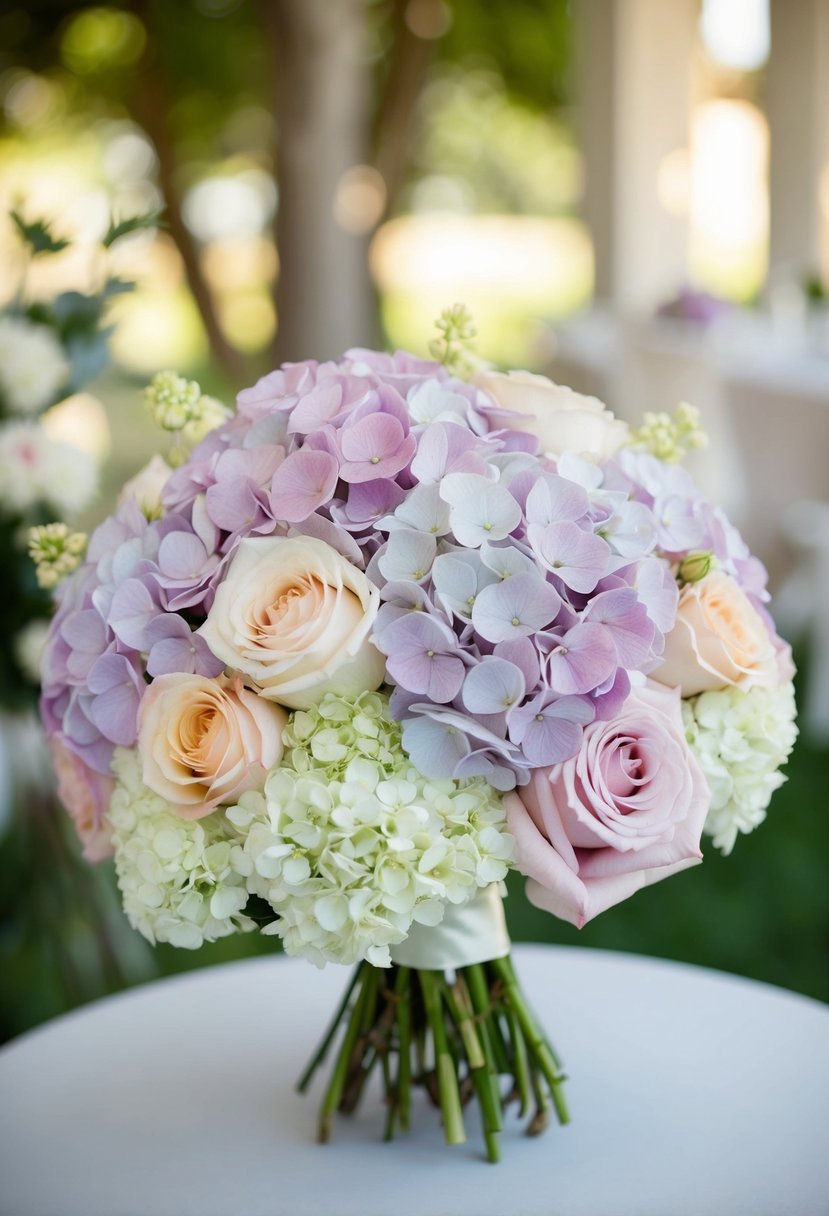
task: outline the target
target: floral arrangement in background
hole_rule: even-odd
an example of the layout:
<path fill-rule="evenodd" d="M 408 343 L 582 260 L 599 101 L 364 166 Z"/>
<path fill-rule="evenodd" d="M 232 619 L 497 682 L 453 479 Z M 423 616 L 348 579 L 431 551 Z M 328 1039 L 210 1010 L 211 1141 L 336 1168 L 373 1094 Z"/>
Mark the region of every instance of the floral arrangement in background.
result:
<path fill-rule="evenodd" d="M 718 507 L 702 498 L 679 458 L 703 439 L 694 410 L 651 416 L 633 433 L 600 403 L 535 375 L 478 367 L 468 353 L 472 327 L 463 309 L 444 314 L 433 361 L 354 349 L 337 361 L 287 364 L 238 394 L 236 415 L 227 418 L 191 383 L 164 372 L 147 392 L 151 410 L 169 432 L 208 432 L 175 468 L 155 462 L 129 486 L 115 514 L 92 534 L 84 560 L 60 585 L 43 664 L 42 712 L 67 805 L 90 861 L 113 855 L 126 914 L 147 939 L 191 948 L 235 932 L 276 933 L 290 955 L 357 965 L 349 994 L 301 1083 L 305 1087 L 343 1022 L 343 1034 L 321 1111 L 320 1138 L 327 1138 L 334 1112 L 354 1110 L 373 1065 L 383 1065 L 388 1135 L 409 1121 L 412 1083 L 420 1080 L 441 1108 L 447 1141 L 464 1139 L 462 1098 L 477 1096 L 488 1157 L 497 1159 L 503 1102 L 514 1097 L 538 1133 L 552 1107 L 566 1121 L 561 1065 L 527 1005 L 510 961 L 500 885 L 510 867 L 527 875 L 530 900 L 577 926 L 648 885 L 699 863 L 705 831 L 726 851 L 761 819 L 794 736 L 791 658 L 767 614 L 765 573 Z M 52 534 L 40 566 L 62 574 L 72 534 Z"/>
<path fill-rule="evenodd" d="M 0 690 L 8 708 L 21 708 L 33 702 L 39 677 L 39 663 L 51 607 L 48 591 L 81 560 L 85 538 L 61 523 L 37 537 L 37 544 L 53 545 L 61 529 L 66 530 L 62 564 L 45 578 L 36 578 L 27 556 L 28 530 L 57 520 L 75 520 L 90 505 L 97 491 L 98 471 L 95 458 L 87 451 L 54 436 L 47 416 L 50 409 L 81 389 L 105 369 L 108 359 L 107 308 L 112 298 L 132 288 L 132 284 L 106 271 L 97 293 L 66 291 L 49 300 L 29 299 L 25 271 L 13 300 L 0 314 L 0 561 L 7 580 L 1 609 L 3 645 L 0 649 Z M 62 253 L 72 242 L 55 236 L 49 224 L 41 220 L 28 222 L 15 210 L 10 218 L 24 247 L 28 262 Z M 136 230 L 157 224 L 156 216 L 141 216 L 111 224 L 100 242 L 104 255 L 118 241 Z"/>

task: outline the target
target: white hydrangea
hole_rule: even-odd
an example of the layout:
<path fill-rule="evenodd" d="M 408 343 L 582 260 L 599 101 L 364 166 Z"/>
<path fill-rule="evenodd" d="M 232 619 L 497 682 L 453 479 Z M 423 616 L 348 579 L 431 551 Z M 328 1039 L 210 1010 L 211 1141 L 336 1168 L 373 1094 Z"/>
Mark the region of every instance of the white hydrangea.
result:
<path fill-rule="evenodd" d="M 248 900 L 246 884 L 252 865 L 234 829 L 219 810 L 199 820 L 186 820 L 172 813 L 168 803 L 142 783 L 140 758 L 134 749 L 115 750 L 112 767 L 116 780 L 109 811 L 117 877 L 125 912 L 132 926 L 152 943 L 167 942 L 179 948 L 196 949 L 206 942 L 257 927 L 243 912 Z"/>
<path fill-rule="evenodd" d="M 795 723 L 796 710 L 793 685 L 788 683 L 775 690 L 754 688 L 747 691 L 731 688 L 703 693 L 682 703 L 686 736 L 701 766 L 711 793 L 711 804 L 704 829 L 725 856 L 732 851 L 738 834 L 750 832 L 763 821 L 773 792 L 787 779 L 778 769 L 787 761 L 798 733 Z"/>
<path fill-rule="evenodd" d="M 279 934 L 289 954 L 303 955 L 321 966 L 330 961 L 349 964 L 363 958 L 376 966 L 390 966 L 390 946 L 404 940 L 413 922 L 433 926 L 442 920 L 445 903 L 464 904 L 481 887 L 504 879 L 512 853 L 501 797 L 483 781 L 433 781 L 423 778 L 411 765 L 401 746 L 399 726 L 389 715 L 387 699 L 380 694 L 364 694 L 353 703 L 329 694 L 318 707 L 295 715 L 285 733 L 287 763 L 270 774 L 263 793 L 247 793 L 226 814 L 245 837 L 252 869 L 247 888 L 270 904 L 279 918 L 264 931 Z"/>
<path fill-rule="evenodd" d="M 83 510 L 91 501 L 97 489 L 97 471 L 94 459 L 87 453 L 66 443 L 50 439 L 36 422 L 13 422 L 0 426 L 0 503 L 9 513 L 24 514 L 39 504 L 47 504 L 61 515 L 71 515 Z"/>
<path fill-rule="evenodd" d="M 70 367 L 62 346 L 51 329 L 46 326 L 34 324 L 22 317 L 0 316 L 0 394 L 11 412 L 28 415 L 36 413 L 55 402 L 68 379 Z"/>

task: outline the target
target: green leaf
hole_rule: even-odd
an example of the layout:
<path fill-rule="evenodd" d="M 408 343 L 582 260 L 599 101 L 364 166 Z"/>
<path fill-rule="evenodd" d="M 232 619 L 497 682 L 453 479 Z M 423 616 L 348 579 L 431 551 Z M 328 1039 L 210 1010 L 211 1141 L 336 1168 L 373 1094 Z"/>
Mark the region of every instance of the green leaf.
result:
<path fill-rule="evenodd" d="M 26 222 L 17 210 L 11 210 L 10 215 L 20 237 L 29 247 L 33 256 L 45 253 L 58 253 L 69 246 L 70 240 L 54 237 L 48 222 L 40 219 Z"/>
<path fill-rule="evenodd" d="M 158 210 L 118 221 L 112 219 L 108 230 L 102 241 L 104 248 L 108 248 L 119 239 L 136 231 L 154 229 L 164 226 L 161 216 L 162 212 Z"/>
<path fill-rule="evenodd" d="M 136 290 L 136 286 L 135 282 L 115 276 L 111 276 L 106 280 L 101 294 L 103 299 L 107 300 L 115 296 L 131 293 Z"/>

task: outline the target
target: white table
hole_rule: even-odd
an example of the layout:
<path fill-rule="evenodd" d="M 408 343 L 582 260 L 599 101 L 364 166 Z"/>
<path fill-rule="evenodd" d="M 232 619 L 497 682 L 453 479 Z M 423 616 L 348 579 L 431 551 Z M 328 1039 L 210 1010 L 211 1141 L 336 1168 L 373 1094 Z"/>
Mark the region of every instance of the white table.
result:
<path fill-rule="evenodd" d="M 322 1077 L 306 1099 L 291 1088 L 343 988 L 346 971 L 277 958 L 233 964 L 148 985 L 61 1018 L 0 1050 L 0 1211 L 6 1216 L 403 1216 L 806 1216 L 826 1212 L 829 1193 L 829 1010 L 809 1000 L 763 985 L 678 964 L 598 951 L 526 946 L 515 950 L 527 991 L 565 1058 L 572 1125 L 529 1141 L 513 1123 L 503 1135 L 503 1163 L 493 1167 L 483 1161 L 476 1111 L 467 1113 L 468 1144 L 445 1148 L 434 1109 L 418 1100 L 412 1133 L 387 1145 L 381 1142 L 382 1112 L 371 1095 L 357 1120 L 338 1120 L 333 1143 L 318 1147 L 313 1137 Z"/>

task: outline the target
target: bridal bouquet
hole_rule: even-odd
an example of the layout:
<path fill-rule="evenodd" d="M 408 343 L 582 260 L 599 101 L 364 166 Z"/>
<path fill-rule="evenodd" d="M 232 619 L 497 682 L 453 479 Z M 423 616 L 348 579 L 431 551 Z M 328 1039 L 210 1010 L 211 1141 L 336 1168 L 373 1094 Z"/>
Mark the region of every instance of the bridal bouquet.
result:
<path fill-rule="evenodd" d="M 516 1101 L 538 1133 L 554 1112 L 567 1121 L 560 1062 L 524 997 L 510 959 L 501 884 L 510 867 L 525 873 L 532 902 L 577 926 L 650 884 L 699 863 L 704 831 L 725 851 L 760 822 L 794 737 L 791 661 L 766 612 L 765 574 L 720 510 L 702 497 L 678 460 L 700 438 L 693 410 L 650 417 L 633 433 L 598 402 L 525 372 L 468 371 L 464 355 L 467 320 L 456 309 L 444 315 L 436 361 L 351 349 L 339 362 L 287 364 L 240 393 L 233 417 L 171 372 L 157 376 L 147 395 L 158 421 L 173 433 L 212 430 L 172 469 L 157 457 L 91 539 L 84 559 L 59 588 L 43 669 L 42 710 L 65 800 L 92 862 L 113 854 L 126 915 L 146 938 L 188 948 L 237 932 L 276 934 L 290 955 L 355 966 L 350 988 L 300 1086 L 337 1043 L 320 1119 L 320 1139 L 327 1138 L 334 1113 L 354 1110 L 374 1065 L 383 1073 L 389 1135 L 409 1122 L 412 1086 L 420 1083 L 441 1109 L 447 1142 L 464 1140 L 463 1104 L 477 1098 L 488 1156 L 496 1161 L 504 1103 Z M 59 537 L 41 562 L 61 563 Z"/>

